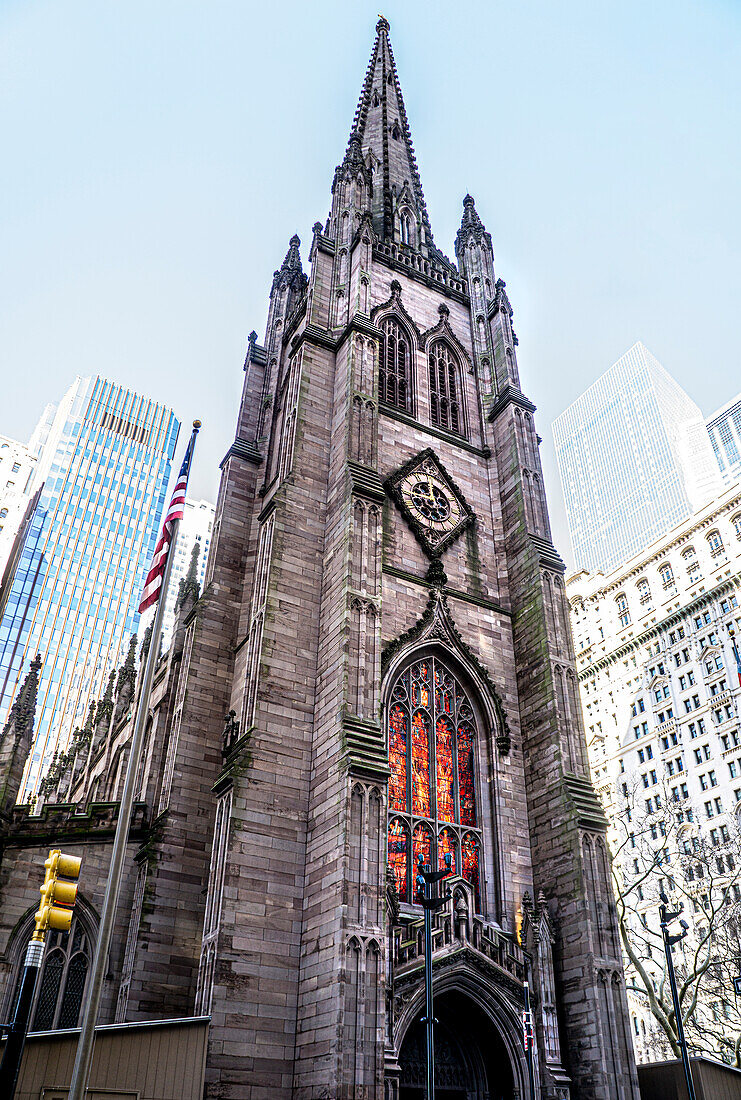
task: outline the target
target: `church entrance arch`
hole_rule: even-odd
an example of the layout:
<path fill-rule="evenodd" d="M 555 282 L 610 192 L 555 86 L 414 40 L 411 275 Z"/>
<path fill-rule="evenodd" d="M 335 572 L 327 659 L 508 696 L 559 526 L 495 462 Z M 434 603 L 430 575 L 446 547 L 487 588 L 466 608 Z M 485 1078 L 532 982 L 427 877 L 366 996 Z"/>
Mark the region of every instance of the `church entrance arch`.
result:
<path fill-rule="evenodd" d="M 453 990 L 435 997 L 435 1036 L 436 1100 L 514 1100 L 520 1093 L 515 1088 L 513 1071 L 505 1043 L 489 1017 L 466 994 Z M 399 1052 L 400 1076 L 399 1100 L 425 1100 L 426 1052 L 425 1027 L 419 1016 L 407 1030 Z"/>

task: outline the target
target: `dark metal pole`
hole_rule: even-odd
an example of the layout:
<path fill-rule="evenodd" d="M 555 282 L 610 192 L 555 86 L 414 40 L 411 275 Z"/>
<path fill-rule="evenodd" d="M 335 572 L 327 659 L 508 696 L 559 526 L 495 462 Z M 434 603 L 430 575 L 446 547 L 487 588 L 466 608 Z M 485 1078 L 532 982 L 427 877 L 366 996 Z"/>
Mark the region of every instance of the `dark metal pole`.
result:
<path fill-rule="evenodd" d="M 669 935 L 667 925 L 673 916 L 667 912 L 666 907 L 663 903 L 660 907 L 660 918 L 671 991 L 678 1037 L 689 1100 L 696 1100 L 682 1019 L 671 950 L 671 946 L 682 938 L 684 934 L 675 937 Z"/>
<path fill-rule="evenodd" d="M 530 1095 L 531 1100 L 536 1100 L 533 1051 L 534 1041 L 534 1028 L 531 1007 L 529 981 L 524 981 L 524 998 L 525 1004 L 523 1016 L 523 1036 L 526 1052 L 528 1068 Z"/>
<path fill-rule="evenodd" d="M 0 1096 L 5 1100 L 13 1100 L 15 1093 L 29 1022 L 31 1007 L 44 950 L 44 942 L 32 939 L 28 944 L 23 976 L 12 1022 L 8 1031 L 2 1062 L 0 1066 Z"/>
<path fill-rule="evenodd" d="M 432 913 L 429 908 L 425 908 L 424 916 L 425 960 L 426 1045 L 427 1053 L 427 1100 L 434 1100 L 435 1093 L 434 1070 L 434 1022 L 432 976 L 432 945 L 431 941 L 432 921 Z M 430 882 L 425 882 L 425 895 L 427 899 L 431 899 L 433 886 Z M 429 865 L 425 865 L 425 872 L 430 870 Z"/>
<path fill-rule="evenodd" d="M 421 901 L 424 908 L 425 974 L 425 991 L 426 1013 L 424 1020 L 426 1027 L 427 1072 L 426 1077 L 426 1100 L 434 1100 L 435 1094 L 434 1069 L 434 1016 L 432 974 L 432 912 L 443 907 L 451 894 L 437 895 L 436 884 L 451 872 L 451 854 L 445 854 L 445 868 L 434 872 L 429 864 L 423 864 L 421 855 L 418 863 L 417 887 L 422 896 Z"/>

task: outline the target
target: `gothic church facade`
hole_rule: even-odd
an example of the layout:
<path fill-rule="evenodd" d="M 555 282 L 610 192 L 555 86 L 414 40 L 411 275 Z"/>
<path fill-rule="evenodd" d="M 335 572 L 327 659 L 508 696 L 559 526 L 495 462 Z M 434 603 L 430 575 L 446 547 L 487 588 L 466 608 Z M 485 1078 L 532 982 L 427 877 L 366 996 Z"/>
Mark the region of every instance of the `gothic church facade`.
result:
<path fill-rule="evenodd" d="M 551 541 L 532 404 L 520 388 L 512 307 L 495 269 L 491 238 L 467 195 L 452 263 L 434 243 L 385 19 L 380 20 L 344 160 L 335 172 L 329 218 L 314 226 L 306 277 L 295 236 L 273 281 L 265 344 L 251 336 L 235 438 L 225 458 L 204 592 L 184 591 L 173 647 L 160 661 L 140 787 L 140 806 L 106 997 L 108 1020 L 209 1015 L 206 1096 L 225 1100 L 419 1100 L 424 1086 L 422 912 L 414 883 L 417 862 L 452 865 L 446 906 L 433 918 L 439 1096 L 481 1100 L 531 1096 L 521 1028 L 525 980 L 532 984 L 536 1023 L 535 1096 L 545 1098 L 635 1100 L 637 1091 L 602 813 L 589 778 L 560 560 Z M 87 889 L 86 929 L 94 935 L 113 809 L 125 759 L 130 707 L 108 694 L 106 709 L 93 718 L 79 763 L 58 774 L 41 816 L 5 808 L 3 889 L 27 870 L 44 828 L 73 829 L 74 806 L 87 805 L 87 824 L 71 834 L 101 869 Z M 6 987 L 13 985 L 13 950 L 30 910 L 1 906 Z"/>

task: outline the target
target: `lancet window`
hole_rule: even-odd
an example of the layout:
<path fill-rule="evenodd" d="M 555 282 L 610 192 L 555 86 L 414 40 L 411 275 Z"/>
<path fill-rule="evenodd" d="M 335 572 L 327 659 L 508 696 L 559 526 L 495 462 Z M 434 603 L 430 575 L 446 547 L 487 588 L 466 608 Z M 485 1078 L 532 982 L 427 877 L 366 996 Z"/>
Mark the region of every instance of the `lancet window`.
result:
<path fill-rule="evenodd" d="M 433 424 L 463 435 L 463 420 L 461 402 L 461 392 L 458 362 L 445 342 L 437 341 L 432 346 L 429 353 L 429 372 L 431 419 Z"/>
<path fill-rule="evenodd" d="M 387 317 L 381 323 L 384 339 L 379 369 L 379 401 L 405 411 L 411 411 L 411 349 L 409 339 L 405 331 L 398 323 L 394 317 Z"/>
<path fill-rule="evenodd" d="M 430 656 L 411 665 L 397 680 L 391 693 L 388 720 L 390 770 L 389 791 L 388 859 L 401 903 L 415 903 L 414 879 L 420 856 L 423 862 L 444 867 L 446 854 L 451 854 L 453 871 L 467 879 L 474 888 L 476 907 L 480 909 L 481 832 L 476 793 L 476 773 L 475 754 L 476 722 L 473 709 L 460 683 L 440 659 Z"/>
<path fill-rule="evenodd" d="M 47 946 L 30 1013 L 32 1031 L 45 1031 L 77 1027 L 89 970 L 90 958 L 90 939 L 84 924 L 74 915 L 69 933 L 54 931 L 47 934 Z M 19 992 L 23 969 L 20 965 L 13 1000 L 13 1005 Z M 28 937 L 22 938 L 24 948 Z"/>

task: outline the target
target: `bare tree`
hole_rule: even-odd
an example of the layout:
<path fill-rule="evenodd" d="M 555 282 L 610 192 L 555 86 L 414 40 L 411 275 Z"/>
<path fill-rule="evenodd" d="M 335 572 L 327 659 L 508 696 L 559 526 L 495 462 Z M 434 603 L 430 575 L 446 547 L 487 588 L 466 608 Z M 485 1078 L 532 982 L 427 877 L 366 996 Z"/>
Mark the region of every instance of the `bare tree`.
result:
<path fill-rule="evenodd" d="M 680 1054 L 675 1018 L 658 915 L 659 891 L 665 890 L 673 909 L 681 908 L 690 928 L 686 939 L 672 947 L 681 1013 L 688 1044 L 694 1053 L 712 1053 L 737 1066 L 741 1065 L 741 1009 L 733 991 L 733 977 L 741 972 L 741 837 L 736 821 L 714 825 L 712 820 L 700 820 L 689 799 L 679 797 L 659 782 L 646 791 L 635 786 L 621 800 L 621 807 L 612 819 L 613 877 L 621 939 L 627 962 L 627 988 L 647 1004 L 656 1026 L 648 1037 L 652 1055 Z"/>

